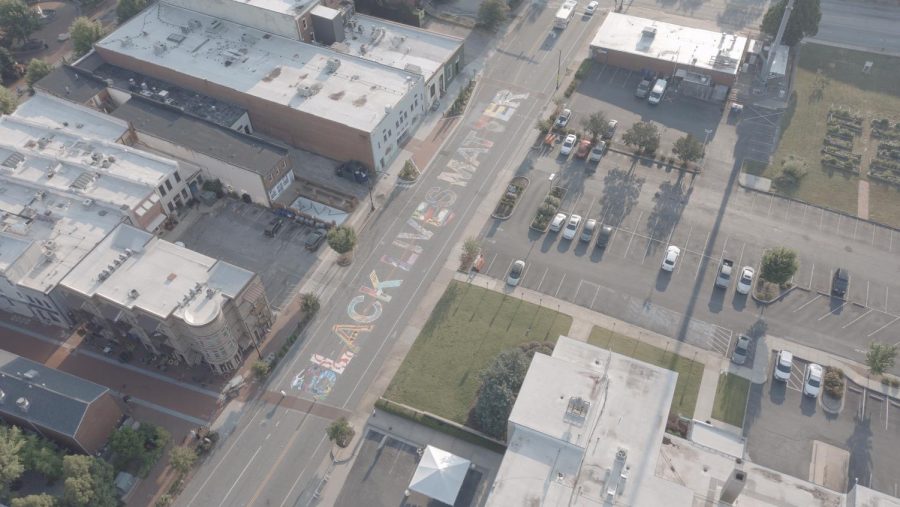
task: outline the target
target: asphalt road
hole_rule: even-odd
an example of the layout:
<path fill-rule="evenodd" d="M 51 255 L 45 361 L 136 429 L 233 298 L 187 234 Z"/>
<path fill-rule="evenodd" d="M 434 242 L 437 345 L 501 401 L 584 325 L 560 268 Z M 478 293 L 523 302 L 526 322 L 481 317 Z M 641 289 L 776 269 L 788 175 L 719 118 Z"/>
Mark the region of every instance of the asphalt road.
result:
<path fill-rule="evenodd" d="M 778 335 L 862 363 L 870 340 L 892 343 L 900 325 L 900 286 L 895 275 L 900 234 L 857 219 L 730 186 L 723 196 L 716 181 L 713 189 L 705 187 L 705 173 L 691 186 L 690 177 L 679 178 L 678 173 L 632 163 L 628 156 L 608 153 L 594 174 L 586 173 L 584 161 L 559 159 L 556 153 L 532 156 L 525 174 L 532 182 L 509 221 L 490 221 L 483 230 L 488 275 L 502 280 L 514 259 L 525 259 L 527 266 L 521 285 L 601 312 L 725 355 L 737 333 Z M 801 266 L 793 281 L 800 287 L 782 301 L 766 307 L 735 291 L 734 281 L 727 291 L 713 288 L 721 257 L 732 258 L 737 266 L 758 267 L 765 249 L 781 245 L 797 250 Z M 560 233 L 539 233 L 527 228 L 537 208 L 552 184 L 568 188 L 561 209 L 617 227 L 606 251 L 581 242 L 563 240 Z M 852 274 L 847 301 L 828 296 L 833 269 L 845 266 Z M 677 245 L 682 252 L 674 273 L 664 273 L 659 267 L 667 245 Z M 729 172 L 729 168 L 709 165 L 707 171 Z"/>
<path fill-rule="evenodd" d="M 315 473 L 330 449 L 324 431 L 330 420 L 355 409 L 411 315 L 477 207 L 489 190 L 497 171 L 521 159 L 532 141 L 529 137 L 534 121 L 556 87 L 558 58 L 565 66 L 587 42 L 601 18 L 577 18 L 559 35 L 550 31 L 555 9 L 552 5 L 515 20 L 512 30 L 486 62 L 484 73 L 461 124 L 412 190 L 395 192 L 372 225 L 362 233 L 355 261 L 345 272 L 334 295 L 323 301 L 323 309 L 295 350 L 283 361 L 269 387 L 269 395 L 234 412 L 237 422 L 230 437 L 223 441 L 213 456 L 201 467 L 178 501 L 181 506 L 217 505 L 307 505 L 320 480 Z M 282 389 L 289 395 L 283 399 L 277 393 Z"/>
<path fill-rule="evenodd" d="M 818 34 L 812 40 L 819 42 L 845 45 L 856 48 L 866 49 L 878 52 L 888 52 L 900 55 L 900 7 L 862 2 L 851 2 L 839 0 L 821 0 L 822 17 L 820 21 Z"/>

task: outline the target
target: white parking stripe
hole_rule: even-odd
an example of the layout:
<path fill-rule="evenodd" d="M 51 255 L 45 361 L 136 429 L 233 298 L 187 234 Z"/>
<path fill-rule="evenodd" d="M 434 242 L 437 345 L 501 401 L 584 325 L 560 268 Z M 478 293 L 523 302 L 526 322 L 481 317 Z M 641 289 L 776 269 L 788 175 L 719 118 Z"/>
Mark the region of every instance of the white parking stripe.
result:
<path fill-rule="evenodd" d="M 594 304 L 597 297 L 599 293 L 600 286 L 598 285 L 593 298 L 592 299 L 591 303 L 590 308 L 593 309 Z"/>
<path fill-rule="evenodd" d="M 868 309 L 868 310 L 848 323 L 842 326 L 841 329 L 844 329 L 848 327 L 861 319 L 866 316 L 873 311 L 872 309 Z"/>
<path fill-rule="evenodd" d="M 867 280 L 867 284 L 865 301 L 864 307 L 868 307 L 868 303 L 870 286 L 870 281 Z"/>
<path fill-rule="evenodd" d="M 545 271 L 542 276 L 538 286 L 536 290 L 539 292 L 548 271 L 549 271 L 549 267 L 548 267 L 544 269 L 546 270 Z"/>
<path fill-rule="evenodd" d="M 554 295 L 554 297 L 557 297 L 565 281 L 566 275 L 564 272 L 564 275 L 557 290 Z"/>
<path fill-rule="evenodd" d="M 793 309 L 793 313 L 800 311 L 807 306 L 822 297 L 824 297 L 820 294 L 817 295 L 812 299 L 794 310 Z"/>
<path fill-rule="evenodd" d="M 496 259 L 498 254 L 496 253 L 495 253 L 490 262 L 486 271 L 487 272 L 489 273 L 493 264 Z"/>
<path fill-rule="evenodd" d="M 844 306 L 848 304 L 848 302 L 844 301 L 841 305 L 827 313 L 818 318 L 817 321 L 820 321 L 829 316 L 841 310 Z"/>
<path fill-rule="evenodd" d="M 811 271 L 809 284 L 807 288 L 807 289 L 811 289 L 813 283 L 814 277 L 813 279 L 814 273 L 815 263 L 813 263 L 812 266 Z"/>
<path fill-rule="evenodd" d="M 894 319 L 880 328 L 874 331 L 868 335 L 866 336 L 870 337 L 878 333 L 888 327 L 894 323 L 898 320 L 900 320 L 900 317 L 895 317 Z"/>
<path fill-rule="evenodd" d="M 629 240 L 625 253 L 624 252 L 623 258 L 627 258 L 628 251 L 629 251 L 636 231 L 636 227 L 635 226 L 631 232 L 631 237 Z M 638 219 L 635 223 L 635 224 L 640 223 L 640 220 L 642 216 L 643 212 L 641 210 L 641 212 Z"/>

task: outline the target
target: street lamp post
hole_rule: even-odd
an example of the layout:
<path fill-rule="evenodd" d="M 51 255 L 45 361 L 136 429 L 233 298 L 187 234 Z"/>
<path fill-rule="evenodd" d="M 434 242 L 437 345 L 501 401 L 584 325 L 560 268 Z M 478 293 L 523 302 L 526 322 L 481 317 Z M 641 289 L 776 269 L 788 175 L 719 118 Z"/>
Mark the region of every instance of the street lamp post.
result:
<path fill-rule="evenodd" d="M 368 186 L 367 184 L 369 198 L 370 200 L 370 212 L 374 212 L 376 209 L 373 198 L 372 191 L 372 178 L 370 177 L 368 181 Z"/>
<path fill-rule="evenodd" d="M 708 142 L 709 138 L 713 131 L 713 129 L 707 128 L 705 130 L 705 136 L 703 146 L 703 153 L 702 157 L 701 170 L 705 170 L 705 163 L 706 149 Z"/>
<path fill-rule="evenodd" d="M 558 64 L 557 69 L 556 88 L 558 91 L 560 82 L 561 58 L 561 50 L 562 49 L 558 50 Z"/>

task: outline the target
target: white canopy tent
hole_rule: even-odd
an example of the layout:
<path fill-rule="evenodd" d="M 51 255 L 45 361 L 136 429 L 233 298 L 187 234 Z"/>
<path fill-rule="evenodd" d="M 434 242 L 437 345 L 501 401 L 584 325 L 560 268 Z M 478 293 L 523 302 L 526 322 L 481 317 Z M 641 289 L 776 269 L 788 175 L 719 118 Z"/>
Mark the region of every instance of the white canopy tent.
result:
<path fill-rule="evenodd" d="M 408 489 L 449 505 L 454 504 L 470 466 L 470 461 L 433 446 L 427 446 L 420 461 Z"/>

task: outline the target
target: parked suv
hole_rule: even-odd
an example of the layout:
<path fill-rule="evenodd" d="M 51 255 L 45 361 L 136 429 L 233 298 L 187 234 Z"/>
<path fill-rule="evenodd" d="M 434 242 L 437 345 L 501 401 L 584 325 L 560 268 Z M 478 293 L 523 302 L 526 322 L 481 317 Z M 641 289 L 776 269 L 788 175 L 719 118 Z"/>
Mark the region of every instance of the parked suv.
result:
<path fill-rule="evenodd" d="M 340 164 L 336 169 L 337 176 L 344 177 L 360 183 L 364 183 L 368 182 L 369 178 L 368 170 L 366 169 L 365 165 L 357 161 L 352 160 Z"/>
<path fill-rule="evenodd" d="M 832 284 L 832 293 L 837 296 L 844 297 L 849 287 L 849 274 L 847 270 L 843 268 L 839 268 L 834 272 Z"/>
<path fill-rule="evenodd" d="M 276 217 L 271 220 L 269 224 L 265 227 L 264 233 L 266 236 L 273 237 L 275 236 L 283 225 L 284 219 L 280 217 Z"/>
<path fill-rule="evenodd" d="M 786 350 L 782 350 L 777 353 L 775 367 L 773 373 L 774 380 L 785 382 L 790 379 L 792 370 L 793 358 L 792 353 Z"/>

